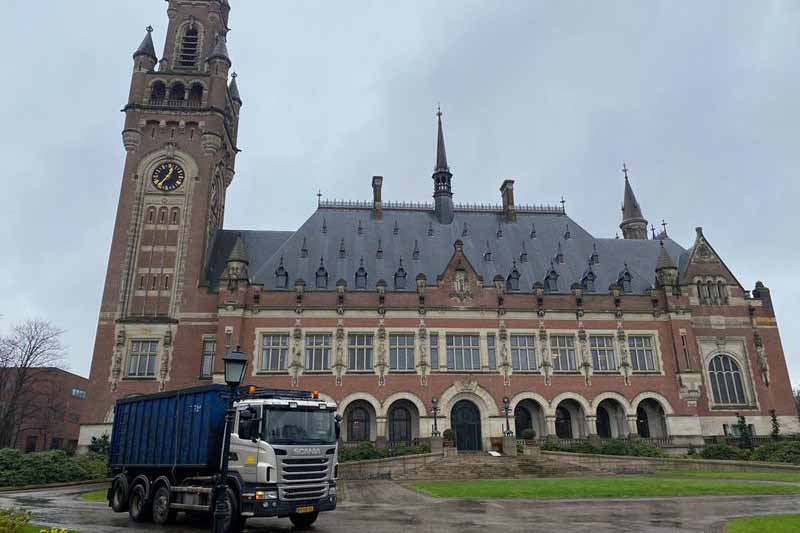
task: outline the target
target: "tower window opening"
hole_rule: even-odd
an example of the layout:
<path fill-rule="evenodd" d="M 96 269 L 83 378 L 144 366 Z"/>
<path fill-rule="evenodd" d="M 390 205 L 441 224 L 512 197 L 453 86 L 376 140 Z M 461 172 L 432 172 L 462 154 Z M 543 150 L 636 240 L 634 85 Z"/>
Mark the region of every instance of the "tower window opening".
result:
<path fill-rule="evenodd" d="M 183 102 L 186 97 L 186 90 L 185 86 L 181 83 L 176 83 L 171 87 L 170 92 L 169 99 L 171 103 L 179 102 Z"/>
<path fill-rule="evenodd" d="M 163 103 L 166 98 L 166 87 L 164 83 L 160 81 L 154 83 L 151 90 L 150 99 L 150 103 L 157 105 Z"/>
<path fill-rule="evenodd" d="M 199 107 L 202 103 L 203 98 L 204 90 L 203 86 L 198 83 L 192 85 L 189 94 L 189 104 L 192 106 Z"/>
<path fill-rule="evenodd" d="M 185 32 L 181 41 L 180 50 L 177 63 L 179 69 L 195 69 L 198 61 L 199 47 L 199 31 L 195 25 L 191 25 Z"/>

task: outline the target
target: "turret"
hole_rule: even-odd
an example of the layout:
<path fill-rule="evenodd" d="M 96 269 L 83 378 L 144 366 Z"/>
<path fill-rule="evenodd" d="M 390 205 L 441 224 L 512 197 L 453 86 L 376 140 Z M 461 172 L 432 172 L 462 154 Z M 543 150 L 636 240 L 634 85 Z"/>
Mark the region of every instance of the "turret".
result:
<path fill-rule="evenodd" d="M 656 280 L 659 287 L 668 287 L 677 285 L 678 275 L 678 269 L 671 257 L 666 250 L 663 240 L 660 243 L 660 251 L 655 271 L 656 271 Z"/>
<path fill-rule="evenodd" d="M 624 201 L 622 209 L 622 221 L 619 227 L 622 230 L 624 239 L 630 239 L 647 240 L 647 229 L 648 221 L 644 218 L 639 204 L 632 189 L 628 176 L 628 168 L 623 164 L 623 171 L 625 175 L 625 180 Z"/>
<path fill-rule="evenodd" d="M 153 26 L 146 27 L 146 35 L 132 56 L 134 64 L 128 103 L 134 103 L 141 98 L 146 82 L 146 74 L 153 70 L 158 61 L 152 37 Z"/>

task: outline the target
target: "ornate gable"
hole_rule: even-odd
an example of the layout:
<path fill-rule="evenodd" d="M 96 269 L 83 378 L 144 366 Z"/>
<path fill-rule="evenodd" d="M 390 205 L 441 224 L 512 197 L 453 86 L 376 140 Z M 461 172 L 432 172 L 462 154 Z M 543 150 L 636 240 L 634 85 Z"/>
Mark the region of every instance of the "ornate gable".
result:
<path fill-rule="evenodd" d="M 716 252 L 704 235 L 702 228 L 698 227 L 696 230 L 696 239 L 694 244 L 689 251 L 689 256 L 682 277 L 682 283 L 693 283 L 695 277 L 702 276 L 718 276 L 723 277 L 730 283 L 735 284 L 741 288 L 741 285 Z"/>
<path fill-rule="evenodd" d="M 474 268 L 464 253 L 463 248 L 463 244 L 461 240 L 456 240 L 454 244 L 454 252 L 446 267 L 445 271 L 438 277 L 439 285 L 447 292 L 449 297 L 462 303 L 473 300 L 482 289 L 482 278 Z"/>

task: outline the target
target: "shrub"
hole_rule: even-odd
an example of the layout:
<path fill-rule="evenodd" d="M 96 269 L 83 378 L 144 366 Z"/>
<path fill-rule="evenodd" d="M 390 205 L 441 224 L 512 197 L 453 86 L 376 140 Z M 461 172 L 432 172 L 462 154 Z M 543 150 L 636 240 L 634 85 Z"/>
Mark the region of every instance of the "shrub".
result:
<path fill-rule="evenodd" d="M 590 442 L 586 441 L 582 441 L 568 450 L 577 453 L 594 454 L 598 453 L 598 449 L 591 444 Z"/>
<path fill-rule="evenodd" d="M 71 456 L 61 450 L 24 454 L 12 449 L 0 450 L 0 487 L 32 485 L 69 482 L 103 478 L 107 476 L 107 458 L 96 454 L 89 454 L 81 456 Z"/>
<path fill-rule="evenodd" d="M 525 440 L 534 440 L 536 437 L 536 432 L 533 428 L 528 428 L 523 431 L 521 437 Z"/>
<path fill-rule="evenodd" d="M 631 455 L 629 443 L 624 440 L 616 440 L 605 441 L 600 447 L 598 451 L 600 454 L 607 455 L 617 455 L 622 456 Z"/>
<path fill-rule="evenodd" d="M 660 448 L 653 446 L 645 442 L 637 441 L 634 440 L 629 443 L 629 451 L 628 455 L 646 457 L 663 457 L 665 454 Z"/>
<path fill-rule="evenodd" d="M 90 443 L 88 447 L 89 452 L 101 455 L 108 456 L 110 449 L 110 440 L 108 434 L 104 434 L 99 438 L 93 436 Z"/>
<path fill-rule="evenodd" d="M 541 446 L 541 450 L 546 451 L 567 451 L 560 446 L 556 440 L 552 439 L 547 439 Z"/>
<path fill-rule="evenodd" d="M 754 450 L 751 457 L 754 460 L 761 461 L 785 463 L 800 465 L 800 441 L 784 441 L 771 443 Z"/>
<path fill-rule="evenodd" d="M 749 452 L 729 446 L 725 444 L 713 444 L 704 447 L 700 453 L 700 455 L 703 459 L 724 460 L 746 460 L 749 456 Z"/>
<path fill-rule="evenodd" d="M 443 435 L 442 435 L 444 440 L 449 441 L 455 441 L 455 435 L 453 431 L 454 430 L 448 428 L 448 429 L 444 430 Z"/>
<path fill-rule="evenodd" d="M 26 530 L 31 518 L 31 514 L 28 512 L 10 508 L 8 509 L 0 509 L 0 532 L 7 533 L 22 533 Z"/>

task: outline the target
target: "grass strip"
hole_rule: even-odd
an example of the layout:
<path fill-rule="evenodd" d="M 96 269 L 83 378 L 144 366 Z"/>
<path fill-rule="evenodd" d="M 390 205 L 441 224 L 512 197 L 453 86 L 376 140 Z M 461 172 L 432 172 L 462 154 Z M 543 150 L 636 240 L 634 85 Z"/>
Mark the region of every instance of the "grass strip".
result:
<path fill-rule="evenodd" d="M 545 499 L 622 498 L 741 495 L 775 495 L 800 493 L 800 486 L 717 480 L 695 479 L 680 479 L 651 476 L 636 477 L 553 479 L 495 480 L 461 481 L 421 482 L 413 484 L 416 490 L 435 497 L 467 499 Z"/>
<path fill-rule="evenodd" d="M 94 502 L 107 502 L 107 489 L 102 489 L 100 490 L 94 491 L 81 494 L 80 498 L 85 501 Z"/>
<path fill-rule="evenodd" d="M 723 471 L 703 471 L 681 470 L 675 470 L 660 472 L 656 475 L 666 477 L 682 477 L 711 479 L 730 480 L 772 481 L 783 482 L 800 482 L 800 474 L 796 474 L 788 472 L 745 472 Z"/>
<path fill-rule="evenodd" d="M 800 515 L 775 515 L 777 516 L 741 518 L 733 520 L 727 523 L 726 528 L 727 533 L 794 533 L 800 530 Z"/>

